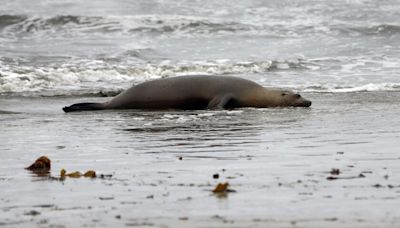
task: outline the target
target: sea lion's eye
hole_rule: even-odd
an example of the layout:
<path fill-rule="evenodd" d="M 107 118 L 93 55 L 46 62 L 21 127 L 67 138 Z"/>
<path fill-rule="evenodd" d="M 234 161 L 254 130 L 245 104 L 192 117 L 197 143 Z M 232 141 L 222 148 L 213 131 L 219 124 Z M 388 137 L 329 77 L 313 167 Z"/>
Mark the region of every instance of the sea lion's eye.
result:
<path fill-rule="evenodd" d="M 286 93 L 281 93 L 281 96 L 286 96 L 288 94 Z"/>
<path fill-rule="evenodd" d="M 296 99 L 297 98 L 301 98 L 301 95 L 299 94 L 295 94 Z"/>

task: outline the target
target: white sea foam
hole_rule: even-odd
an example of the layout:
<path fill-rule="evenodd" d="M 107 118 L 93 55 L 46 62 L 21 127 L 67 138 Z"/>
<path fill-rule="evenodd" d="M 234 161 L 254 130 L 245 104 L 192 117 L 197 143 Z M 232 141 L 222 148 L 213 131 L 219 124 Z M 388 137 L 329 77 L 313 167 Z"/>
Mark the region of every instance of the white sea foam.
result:
<path fill-rule="evenodd" d="M 290 87 L 294 89 L 299 89 L 305 92 L 320 92 L 339 93 L 360 92 L 367 92 L 388 91 L 400 91 L 400 83 L 393 83 L 390 82 L 386 83 L 372 83 L 357 85 L 347 85 L 346 87 L 326 84 L 328 85 L 316 85 L 306 86 L 308 87 L 297 88 L 293 86 L 288 86 L 286 87 Z"/>
<path fill-rule="evenodd" d="M 203 61 L 189 62 L 185 61 L 174 63 L 168 61 L 164 61 L 160 64 L 139 64 L 132 66 L 113 66 L 101 61 L 96 61 L 82 62 L 70 64 L 62 64 L 61 66 L 41 67 L 34 67 L 9 65 L 5 67 L 0 68 L 0 94 L 35 95 L 76 95 L 90 93 L 96 93 L 100 91 L 120 90 L 128 87 L 133 83 L 138 83 L 152 79 L 185 75 L 194 75 L 198 74 L 209 75 L 244 74 L 265 73 L 272 70 L 294 68 L 305 68 L 304 62 L 298 60 L 290 61 L 270 61 L 248 62 L 233 62 L 226 59 L 213 61 Z"/>
<path fill-rule="evenodd" d="M 375 83 L 370 83 L 368 84 L 351 87 L 345 88 L 332 88 L 327 90 L 330 92 L 340 93 L 351 92 L 363 92 L 382 91 L 399 91 L 400 89 L 400 83 L 381 83 L 373 84 Z"/>
<path fill-rule="evenodd" d="M 110 69 L 43 68 L 31 68 L 25 67 L 12 71 L 5 69 L 0 69 L 0 94 L 18 95 L 27 96 L 46 96 L 67 95 L 98 94 L 102 92 L 117 92 L 127 88 L 134 84 L 157 78 L 199 74 L 220 75 L 228 74 L 233 75 L 242 75 L 242 77 L 249 73 L 267 73 L 276 65 L 272 62 L 265 62 L 261 63 L 247 63 L 225 64 L 219 65 L 215 63 L 190 65 L 155 65 L 149 64 L 130 68 L 126 67 Z M 358 83 L 341 81 L 342 82 L 339 86 L 336 80 L 321 83 L 315 80 L 305 81 L 300 82 L 294 78 L 283 79 L 279 78 L 261 77 L 257 79 L 259 83 L 271 87 L 282 87 L 297 91 L 310 92 L 330 92 L 337 93 L 371 91 L 400 91 L 400 83 L 394 82 L 378 82 L 368 83 L 368 80 L 358 80 Z"/>

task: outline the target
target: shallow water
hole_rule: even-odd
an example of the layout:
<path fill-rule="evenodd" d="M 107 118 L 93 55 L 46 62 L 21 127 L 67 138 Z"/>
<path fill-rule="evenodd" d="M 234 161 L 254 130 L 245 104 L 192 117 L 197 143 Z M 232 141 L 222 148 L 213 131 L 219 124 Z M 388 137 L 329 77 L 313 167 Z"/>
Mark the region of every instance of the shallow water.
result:
<path fill-rule="evenodd" d="M 249 227 L 260 226 L 295 227 L 392 227 L 399 223 L 400 217 L 397 209 L 400 199 L 398 142 L 400 135 L 398 115 L 399 111 L 400 92 L 365 92 L 364 93 L 322 94 L 309 93 L 304 95 L 314 101 L 312 108 L 244 109 L 224 111 L 172 111 L 160 112 L 138 111 L 105 111 L 65 114 L 59 109 L 64 105 L 85 100 L 104 100 L 108 98 L 11 98 L 0 101 L 2 130 L 0 150 L 3 154 L 0 164 L 1 212 L 0 219 L 2 225 L 29 227 L 72 226 L 80 225 L 93 226 L 109 226 L 113 225 L 168 227 L 215 227 L 226 226 Z M 23 169 L 41 155 L 47 155 L 52 161 L 52 176 L 59 176 L 59 171 L 64 168 L 68 171 L 85 171 L 91 168 L 102 174 L 112 174 L 111 178 L 89 180 L 68 178 L 61 182 L 34 175 Z M 223 199 L 213 195 L 211 191 L 217 183 L 226 181 L 236 190 Z M 326 180 L 332 168 L 338 168 L 341 172 L 337 180 Z M 220 175 L 220 179 L 212 179 L 215 173 Z"/>

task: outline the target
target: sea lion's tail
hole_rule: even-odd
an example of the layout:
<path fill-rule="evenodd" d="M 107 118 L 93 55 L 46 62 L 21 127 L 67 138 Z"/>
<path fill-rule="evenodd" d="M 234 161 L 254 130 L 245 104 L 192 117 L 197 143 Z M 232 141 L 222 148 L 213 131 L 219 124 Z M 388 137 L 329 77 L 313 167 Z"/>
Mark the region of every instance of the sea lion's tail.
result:
<path fill-rule="evenodd" d="M 70 106 L 65 106 L 67 107 L 62 108 L 65 113 L 66 112 L 82 111 L 101 110 L 105 109 L 104 108 L 104 105 L 101 103 L 78 103 Z"/>

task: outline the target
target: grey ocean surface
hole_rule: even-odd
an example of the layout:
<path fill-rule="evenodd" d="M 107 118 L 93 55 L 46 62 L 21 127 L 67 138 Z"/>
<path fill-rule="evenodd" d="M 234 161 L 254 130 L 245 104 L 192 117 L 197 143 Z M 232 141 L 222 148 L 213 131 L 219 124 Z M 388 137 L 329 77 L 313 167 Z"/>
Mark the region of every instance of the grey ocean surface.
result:
<path fill-rule="evenodd" d="M 399 153 L 400 125 L 400 2 L 395 0 L 279 1 L 153 1 L 106 0 L 102 1 L 1 0 L 0 12 L 0 227 L 77 227 L 81 226 L 194 227 L 400 227 L 400 157 Z M 106 111 L 65 114 L 60 108 L 73 103 L 88 101 L 107 101 L 110 97 L 99 97 L 105 94 L 114 94 L 135 84 L 156 78 L 180 76 L 188 74 L 231 75 L 250 79 L 268 87 L 278 87 L 294 90 L 313 101 L 311 108 L 244 109 L 220 111 Z M 52 176 L 58 176 L 62 167 L 69 171 L 83 171 L 93 169 L 102 174 L 113 174 L 109 179 L 67 179 L 62 182 L 34 175 L 23 169 L 41 155 L 47 155 L 52 161 Z M 210 192 L 218 182 L 229 182 L 234 191 L 221 199 Z M 341 169 L 337 179 L 329 179 L 332 168 Z M 220 179 L 212 179 L 217 172 Z"/>

